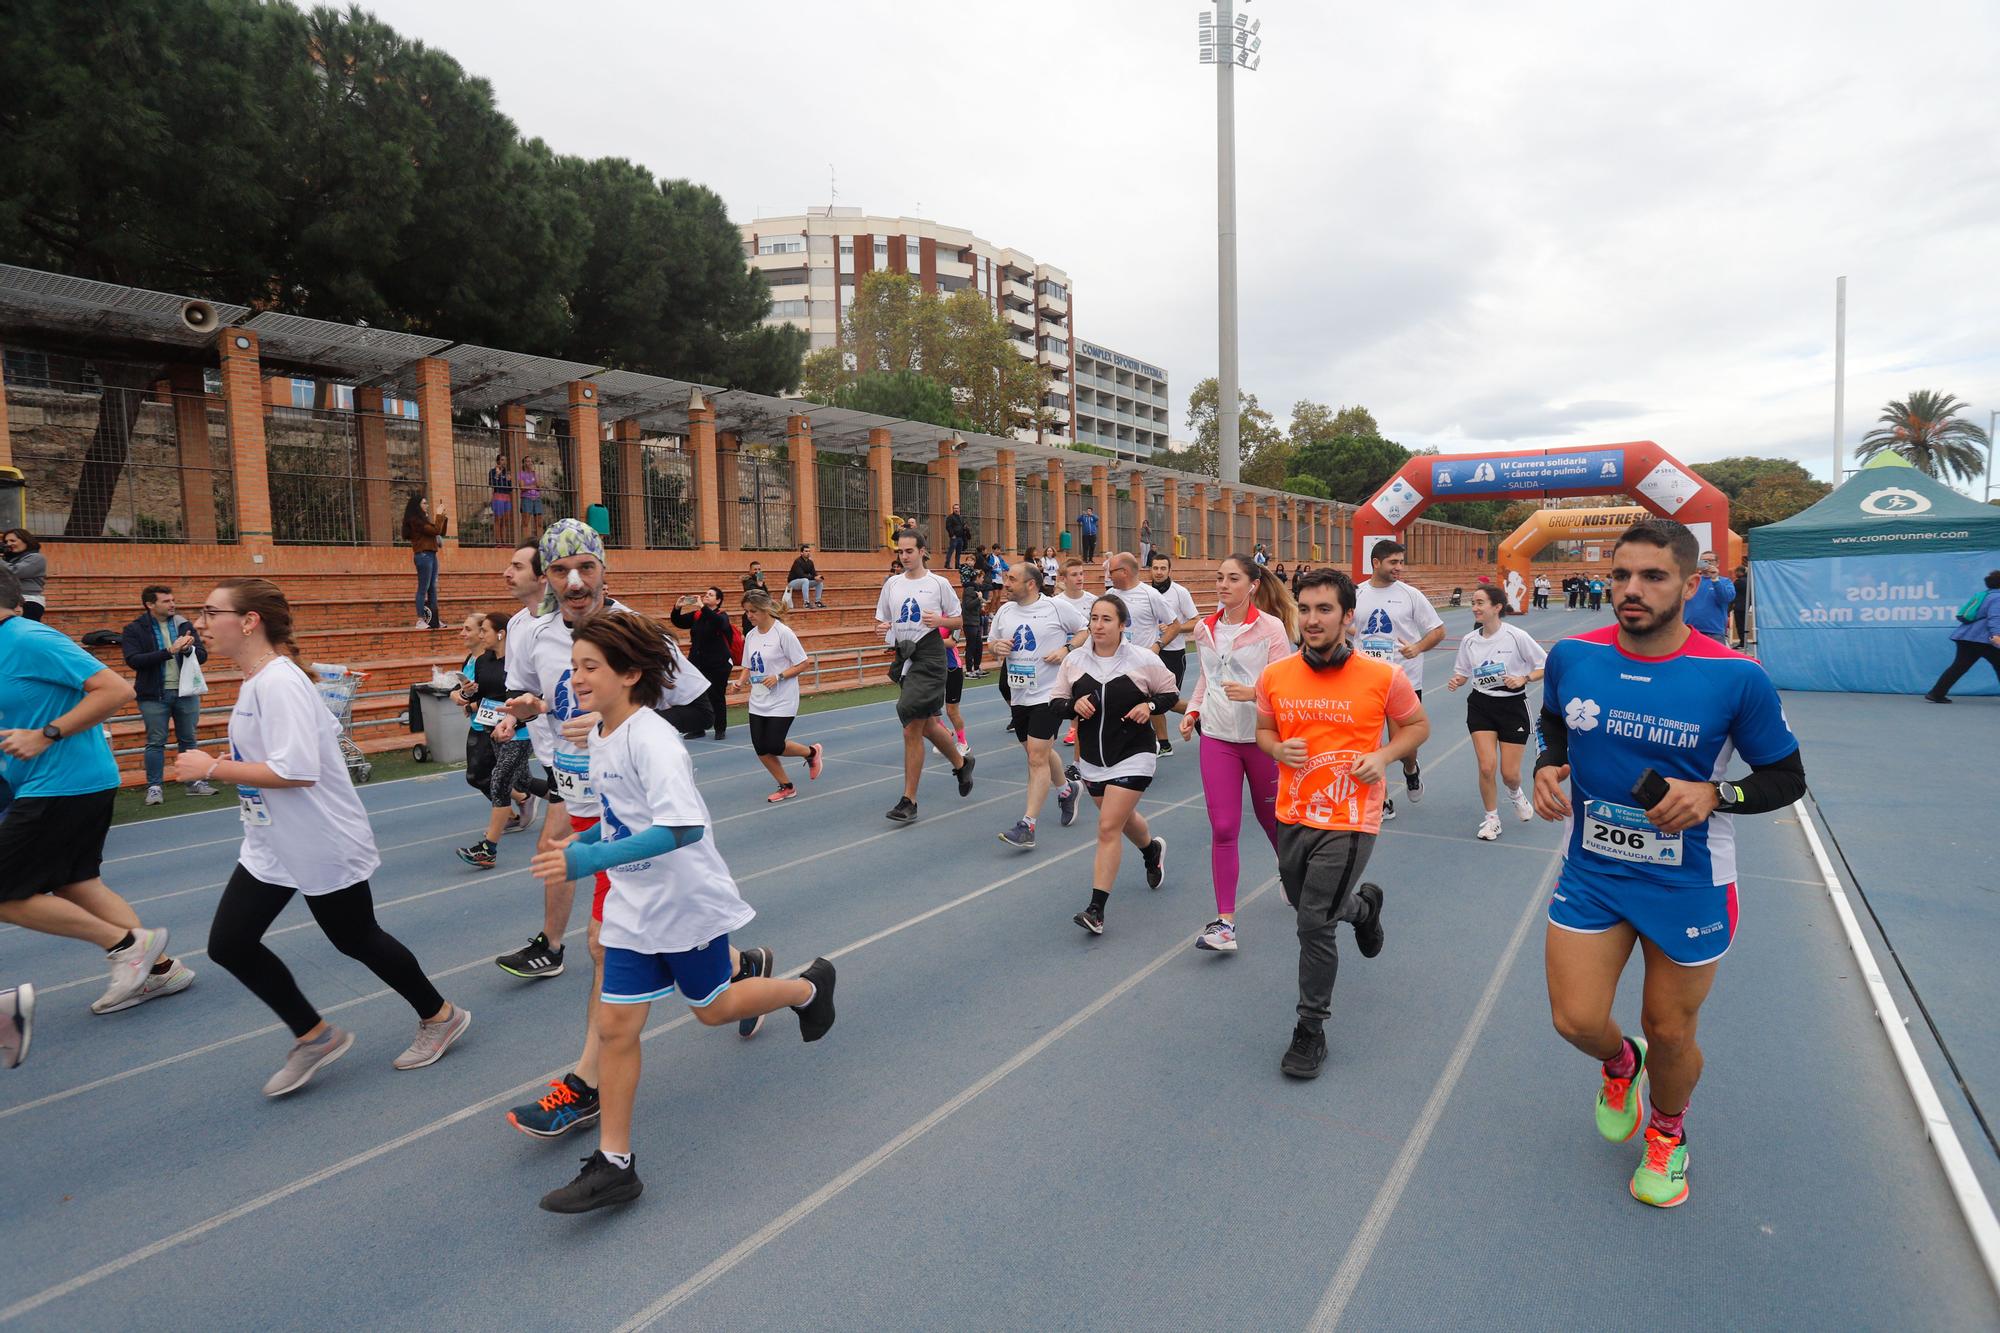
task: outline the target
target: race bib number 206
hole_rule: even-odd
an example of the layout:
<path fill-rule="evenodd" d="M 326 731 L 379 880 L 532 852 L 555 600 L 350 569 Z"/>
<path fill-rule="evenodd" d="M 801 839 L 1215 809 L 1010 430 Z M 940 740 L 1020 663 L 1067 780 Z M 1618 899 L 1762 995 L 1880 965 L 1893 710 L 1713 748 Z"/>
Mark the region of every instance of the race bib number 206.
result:
<path fill-rule="evenodd" d="M 1663 833 L 1649 822 L 1645 813 L 1637 808 L 1599 800 L 1585 802 L 1582 844 L 1585 850 L 1613 859 L 1636 863 L 1672 866 L 1682 864 L 1682 834 Z"/>

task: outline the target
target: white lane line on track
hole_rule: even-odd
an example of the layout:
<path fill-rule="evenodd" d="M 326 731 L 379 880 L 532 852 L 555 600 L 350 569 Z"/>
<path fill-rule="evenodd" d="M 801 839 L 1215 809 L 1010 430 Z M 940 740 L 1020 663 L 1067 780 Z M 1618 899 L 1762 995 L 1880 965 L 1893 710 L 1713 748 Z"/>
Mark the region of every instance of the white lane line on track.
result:
<path fill-rule="evenodd" d="M 632 1333 L 650 1327 L 674 1308 L 742 1265 L 783 1234 L 873 1172 L 887 1160 L 922 1137 L 1167 965 L 1186 954 L 1191 937 L 1185 937 L 1020 1051 L 729 1250 L 618 1327 L 618 1333 Z M 1252 902 L 1277 882 L 1274 876 L 1243 897 L 1242 906 Z"/>
<path fill-rule="evenodd" d="M 358 1154 L 349 1157 L 34 1294 L 0 1309 L 0 1324 L 11 1321 L 145 1261 L 204 1236 L 224 1226 L 423 1139 L 440 1130 L 495 1109 L 561 1078 L 572 1067 L 568 1063 L 535 1079 L 510 1088 Z M 1066 852 L 1035 860 L 1029 866 L 822 956 L 838 959 L 976 900 L 1032 874 L 1040 868 L 1096 847 L 1094 839 Z M 641 1033 L 642 1042 L 691 1023 L 692 1013 L 685 1013 Z M 1201 800 L 1199 793 L 1152 812 L 1155 818 Z M 794 978 L 804 969 L 798 968 L 785 974 Z M 1176 946 L 1176 954 L 1185 948 L 1185 943 Z"/>
<path fill-rule="evenodd" d="M 1437 1080 L 1308 1325 L 1308 1333 L 1330 1333 L 1338 1325 L 1422 1157 L 1470 1057 L 1483 1032 L 1538 913 L 1545 916 L 1548 895 L 1562 862 L 1561 850 L 1554 852 L 1475 1006 L 1459 1040 L 1441 1070 Z"/>
<path fill-rule="evenodd" d="M 58 1102 L 137 1076 L 193 1059 L 253 1038 L 281 1031 L 282 1024 L 271 1024 L 90 1081 L 23 1103 L 0 1109 L 0 1120 Z M 900 826 L 854 842 L 844 842 L 816 853 L 738 877 L 739 884 L 815 862 L 900 833 L 904 829 Z M 935 817 L 938 821 L 1016 797 L 1016 791 L 960 805 Z M 434 982 L 493 963 L 491 955 L 482 955 L 476 959 L 427 975 Z M 386 987 L 322 1008 L 321 1014 L 333 1013 L 395 993 Z M 578 926 L 564 933 L 565 941 L 584 935 L 588 926 Z M 524 867 L 485 878 L 489 881 L 526 872 Z"/>

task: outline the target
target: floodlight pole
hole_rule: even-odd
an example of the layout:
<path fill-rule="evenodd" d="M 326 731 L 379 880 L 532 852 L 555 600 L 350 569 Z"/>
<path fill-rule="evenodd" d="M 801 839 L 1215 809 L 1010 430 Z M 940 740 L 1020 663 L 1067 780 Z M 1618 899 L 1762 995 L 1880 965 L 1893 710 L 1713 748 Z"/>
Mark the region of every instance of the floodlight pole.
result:
<path fill-rule="evenodd" d="M 1986 483 L 1982 500 L 1989 503 L 1993 500 L 1994 476 L 1994 453 L 1996 446 L 1994 432 L 1996 421 L 2000 421 L 2000 410 L 1990 410 L 1987 446 L 1988 455 Z"/>
<path fill-rule="evenodd" d="M 1232 0 L 1217 0 L 1217 167 L 1218 189 L 1218 388 L 1217 439 L 1219 480 L 1226 485 L 1237 485 L 1240 475 L 1235 168 L 1233 97 L 1235 54 Z"/>
<path fill-rule="evenodd" d="M 1846 292 L 1846 276 L 1837 277 L 1836 298 L 1836 324 L 1833 458 L 1832 484 L 1836 489 L 1843 483 L 1844 451 L 1843 445 L 1844 423 L 1844 371 Z"/>

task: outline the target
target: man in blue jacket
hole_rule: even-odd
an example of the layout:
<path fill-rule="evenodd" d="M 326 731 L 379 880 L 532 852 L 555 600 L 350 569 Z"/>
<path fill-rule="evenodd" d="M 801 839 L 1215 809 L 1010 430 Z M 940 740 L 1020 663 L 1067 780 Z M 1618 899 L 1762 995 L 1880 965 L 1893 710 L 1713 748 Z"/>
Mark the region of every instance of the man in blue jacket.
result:
<path fill-rule="evenodd" d="M 121 630 L 121 649 L 125 662 L 134 672 L 137 701 L 146 729 L 144 760 L 147 787 L 145 805 L 161 805 L 165 745 L 171 720 L 180 753 L 195 749 L 204 682 L 198 668 L 208 660 L 208 651 L 188 619 L 177 615 L 173 590 L 165 585 L 149 585 L 142 590 L 143 614 Z M 215 790 L 204 780 L 187 784 L 188 795 L 211 796 Z"/>
<path fill-rule="evenodd" d="M 1736 593 L 1733 581 L 1721 577 L 1714 552 L 1704 550 L 1700 555 L 1699 573 L 1700 579 L 1695 592 L 1685 603 L 1683 619 L 1688 626 L 1726 645 L 1728 613 Z"/>

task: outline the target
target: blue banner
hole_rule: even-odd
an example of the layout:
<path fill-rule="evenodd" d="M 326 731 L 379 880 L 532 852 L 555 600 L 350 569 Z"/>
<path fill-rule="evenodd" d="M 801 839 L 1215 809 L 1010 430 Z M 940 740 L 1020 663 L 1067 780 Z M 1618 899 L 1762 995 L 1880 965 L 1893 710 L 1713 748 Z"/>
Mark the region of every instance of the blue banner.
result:
<path fill-rule="evenodd" d="M 1819 691 L 1914 694 L 1928 690 L 1955 655 L 1950 632 L 1958 626 L 1954 611 L 1982 585 L 1985 574 L 2000 565 L 2000 552 L 1956 551 L 1755 562 L 1752 572 L 1758 656 L 1780 688 Z M 2000 695 L 1991 671 L 1966 675 L 1953 693 Z"/>
<path fill-rule="evenodd" d="M 1457 498 L 1591 487 L 1610 490 L 1622 488 L 1625 482 L 1624 455 L 1620 450 L 1584 450 L 1537 455 L 1482 459 L 1435 458 L 1430 464 L 1431 500 L 1442 503 Z"/>

